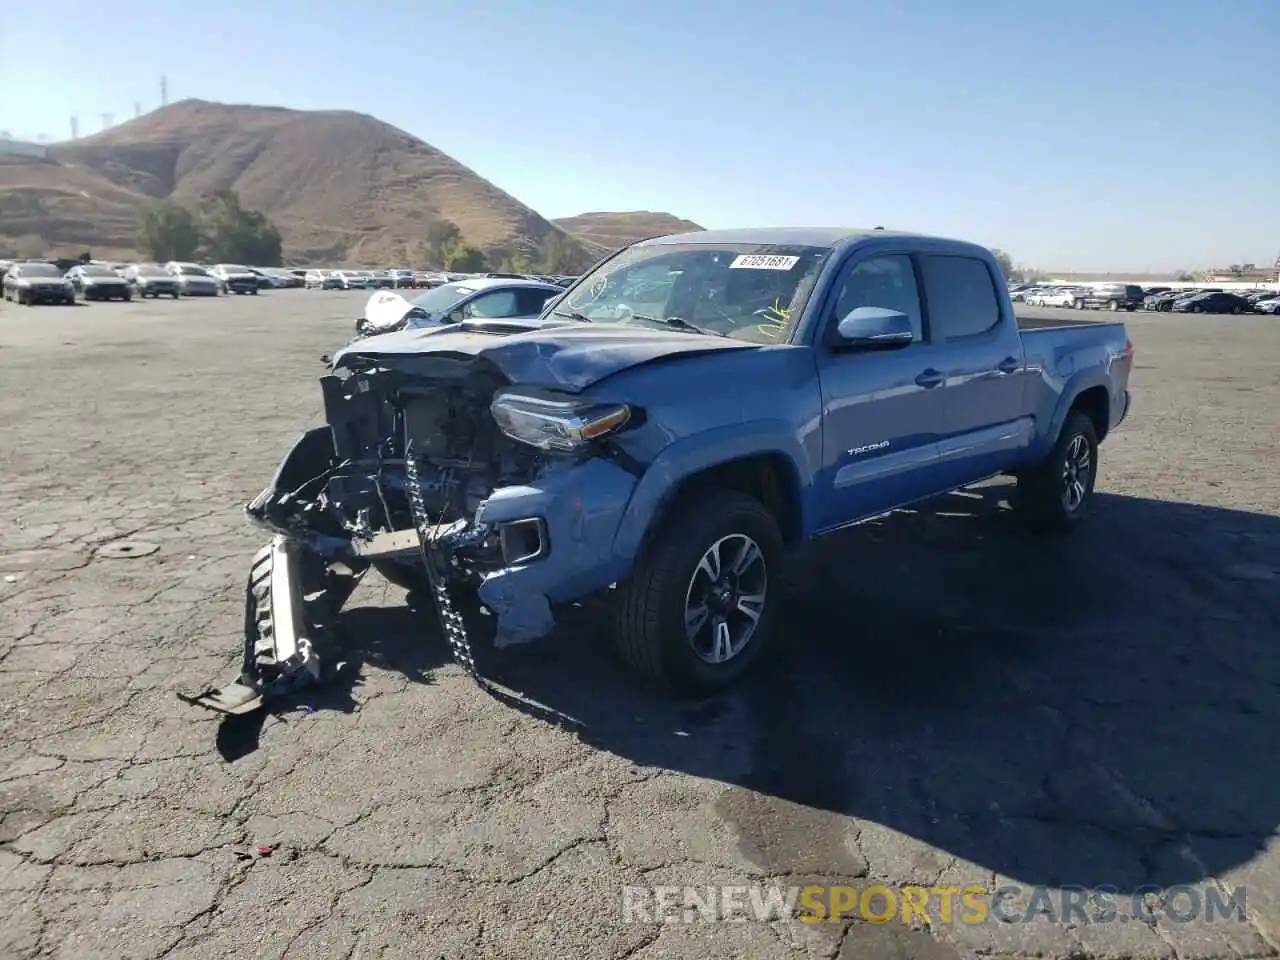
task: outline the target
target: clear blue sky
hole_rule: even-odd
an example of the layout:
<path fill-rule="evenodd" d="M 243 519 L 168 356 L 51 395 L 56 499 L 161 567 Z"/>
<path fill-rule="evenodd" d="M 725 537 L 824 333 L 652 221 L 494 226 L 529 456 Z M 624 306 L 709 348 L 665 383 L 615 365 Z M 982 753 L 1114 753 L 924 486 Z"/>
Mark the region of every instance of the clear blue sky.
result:
<path fill-rule="evenodd" d="M 64 139 L 76 113 L 82 134 L 98 129 L 105 111 L 121 121 L 158 104 L 160 75 L 168 75 L 170 101 L 187 97 L 311 109 L 347 108 L 375 115 L 434 144 L 550 218 L 592 210 L 663 209 L 713 227 L 752 225 L 880 225 L 963 237 L 1008 250 L 1018 262 L 1057 270 L 1164 269 L 1244 262 L 1272 263 L 1280 250 L 1280 0 L 1048 0 L 949 2 L 647 0 L 643 3 L 488 0 L 466 2 L 234 0 L 187 4 L 142 0 L 117 4 L 76 3 L 49 16 L 6 16 L 0 24 L 0 130 Z"/>

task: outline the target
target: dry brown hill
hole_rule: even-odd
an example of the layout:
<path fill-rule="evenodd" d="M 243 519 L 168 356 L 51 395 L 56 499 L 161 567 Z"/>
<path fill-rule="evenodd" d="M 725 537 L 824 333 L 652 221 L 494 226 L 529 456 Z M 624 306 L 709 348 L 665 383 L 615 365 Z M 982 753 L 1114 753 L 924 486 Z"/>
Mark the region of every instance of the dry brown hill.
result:
<path fill-rule="evenodd" d="M 191 206 L 221 189 L 235 189 L 246 207 L 264 211 L 282 231 L 287 256 L 300 260 L 375 264 L 408 260 L 430 223 L 443 218 L 457 223 L 467 241 L 486 249 L 533 250 L 561 231 L 540 215 L 454 159 L 413 136 L 366 115 L 343 111 L 308 111 L 185 100 L 88 138 L 50 147 L 48 161 L 7 159 L 0 163 L 0 238 L 38 235 L 54 247 L 91 247 L 95 253 L 131 248 L 138 209 L 150 198 L 170 198 Z M 569 251 L 580 252 L 577 241 L 567 239 Z"/>
<path fill-rule="evenodd" d="M 577 239 L 593 254 L 601 255 L 646 238 L 705 229 L 697 224 L 664 212 L 634 211 L 630 212 L 590 212 L 571 217 L 554 219 L 553 224 Z"/>

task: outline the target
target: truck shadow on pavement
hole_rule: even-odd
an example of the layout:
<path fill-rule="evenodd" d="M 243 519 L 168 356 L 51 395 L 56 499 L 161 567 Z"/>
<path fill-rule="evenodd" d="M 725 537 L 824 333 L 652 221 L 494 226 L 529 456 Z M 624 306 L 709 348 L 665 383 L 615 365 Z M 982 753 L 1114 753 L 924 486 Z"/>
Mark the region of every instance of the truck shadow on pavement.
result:
<path fill-rule="evenodd" d="M 1010 485 L 995 483 L 960 492 L 825 539 L 798 559 L 779 615 L 774 656 L 743 687 L 709 701 L 680 703 L 636 685 L 612 662 L 603 625 L 586 614 L 563 619 L 555 636 L 537 645 L 485 656 L 485 672 L 521 695 L 503 699 L 535 716 L 564 723 L 585 742 L 640 764 L 719 781 L 726 786 L 715 811 L 740 837 L 740 853 L 767 873 L 821 877 L 885 876 L 888 866 L 917 882 L 934 882 L 952 866 L 979 883 L 993 875 L 1029 884 L 1136 887 L 1192 882 L 1248 862 L 1280 821 L 1273 759 L 1280 754 L 1280 588 L 1280 519 L 1239 511 L 1098 493 L 1091 520 L 1068 539 L 1039 541 L 1022 534 L 1007 507 Z M 345 624 L 356 648 L 382 649 L 371 661 L 422 676 L 447 657 L 442 641 L 400 663 L 387 649 L 389 635 L 418 638 L 429 612 L 386 611 L 378 620 Z"/>

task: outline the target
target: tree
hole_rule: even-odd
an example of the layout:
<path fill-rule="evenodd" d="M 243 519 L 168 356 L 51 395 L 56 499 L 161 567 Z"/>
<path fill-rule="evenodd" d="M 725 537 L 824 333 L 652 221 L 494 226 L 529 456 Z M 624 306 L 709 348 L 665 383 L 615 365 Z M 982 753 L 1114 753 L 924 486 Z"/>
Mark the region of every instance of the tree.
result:
<path fill-rule="evenodd" d="M 33 234 L 29 234 L 18 237 L 14 244 L 14 249 L 18 259 L 36 259 L 46 256 L 48 246 L 43 237 Z"/>
<path fill-rule="evenodd" d="M 263 266 L 279 266 L 282 262 L 282 238 L 278 229 L 262 212 L 243 208 L 236 193 L 229 190 L 222 190 L 206 203 L 202 211 L 207 254 L 210 259 L 221 262 L 242 263 Z"/>
<path fill-rule="evenodd" d="M 577 269 L 581 254 L 574 243 L 561 231 L 556 230 L 545 237 L 541 246 L 540 266 L 543 271 L 549 274 L 560 274 Z"/>
<path fill-rule="evenodd" d="M 1002 275 L 1007 282 L 1033 282 L 1045 278 L 1043 272 L 1029 267 L 1016 265 L 1008 253 L 998 248 L 992 248 L 991 252 L 996 261 Z"/>
<path fill-rule="evenodd" d="M 507 255 L 497 251 L 492 251 L 488 257 L 489 263 L 497 263 L 497 268 L 500 272 L 525 275 L 533 272 L 533 265 L 528 256 L 522 253 L 518 253 Z"/>
<path fill-rule="evenodd" d="M 426 261 L 431 265 L 444 265 L 448 252 L 462 242 L 462 236 L 459 227 L 451 221 L 443 219 L 433 222 L 428 228 L 425 243 Z"/>
<path fill-rule="evenodd" d="M 192 260 L 203 242 L 199 221 L 191 211 L 169 200 L 157 200 L 147 205 L 139 216 L 138 245 L 153 261 L 162 263 L 172 260 Z"/>
<path fill-rule="evenodd" d="M 1015 266 L 1011 256 L 1004 251 L 994 247 L 991 251 L 1002 274 L 1007 281 L 1020 279 L 1020 273 Z"/>
<path fill-rule="evenodd" d="M 487 259 L 483 250 L 457 239 L 449 244 L 444 251 L 443 264 L 445 270 L 468 273 L 485 271 L 487 265 Z"/>

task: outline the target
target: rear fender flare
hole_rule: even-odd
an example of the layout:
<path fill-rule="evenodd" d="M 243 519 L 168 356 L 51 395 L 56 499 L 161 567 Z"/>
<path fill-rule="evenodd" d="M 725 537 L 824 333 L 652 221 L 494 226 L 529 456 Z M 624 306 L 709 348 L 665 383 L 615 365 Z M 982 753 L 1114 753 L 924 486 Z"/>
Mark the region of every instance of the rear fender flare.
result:
<path fill-rule="evenodd" d="M 1036 459 L 1047 456 L 1054 446 L 1065 423 L 1067 415 L 1077 398 L 1087 390 L 1100 386 L 1107 388 L 1110 396 L 1110 387 L 1107 377 L 1101 371 L 1089 369 L 1078 372 L 1068 380 L 1060 394 L 1050 422 L 1037 438 L 1034 453 Z"/>

